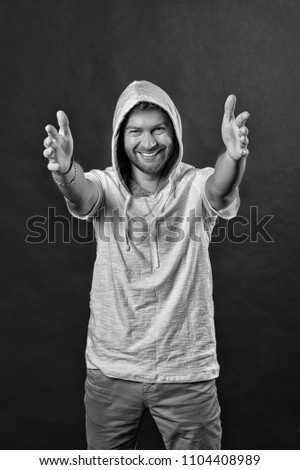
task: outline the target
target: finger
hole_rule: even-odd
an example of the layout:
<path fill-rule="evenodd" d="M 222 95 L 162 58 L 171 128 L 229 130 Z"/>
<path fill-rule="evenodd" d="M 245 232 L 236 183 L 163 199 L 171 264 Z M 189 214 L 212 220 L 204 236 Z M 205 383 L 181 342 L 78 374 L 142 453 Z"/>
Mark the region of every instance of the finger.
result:
<path fill-rule="evenodd" d="M 246 136 L 242 136 L 240 139 L 241 144 L 243 147 L 247 147 L 248 143 L 249 145 L 249 140 Z"/>
<path fill-rule="evenodd" d="M 45 138 L 43 142 L 44 147 L 46 148 L 50 146 L 50 140 L 49 142 L 48 138 Z"/>
<path fill-rule="evenodd" d="M 240 127 L 244 126 L 246 122 L 249 118 L 250 116 L 249 112 L 245 111 L 245 112 L 240 113 L 237 117 L 235 121 L 236 121 L 237 126 Z"/>
<path fill-rule="evenodd" d="M 225 102 L 224 109 L 224 113 L 223 120 L 227 120 L 228 121 L 234 118 L 234 113 L 236 102 L 236 96 L 232 94 L 228 96 Z"/>
<path fill-rule="evenodd" d="M 241 156 L 243 157 L 247 157 L 249 154 L 249 150 L 246 148 L 242 148 L 240 151 Z"/>
<path fill-rule="evenodd" d="M 47 166 L 50 171 L 58 171 L 59 167 L 59 163 L 56 160 L 56 156 L 55 151 L 52 147 L 48 147 L 43 151 L 44 157 L 48 158 L 49 160 L 49 162 Z"/>
<path fill-rule="evenodd" d="M 59 164 L 56 162 L 50 161 L 47 166 L 47 168 L 51 171 L 58 171 L 59 169 Z"/>
<path fill-rule="evenodd" d="M 245 126 L 241 126 L 243 127 L 239 128 L 239 136 L 245 135 L 243 136 L 248 136 L 249 132 L 248 128 Z"/>
<path fill-rule="evenodd" d="M 57 112 L 57 119 L 59 126 L 60 133 L 65 136 L 69 133 L 70 133 L 69 122 L 67 115 L 64 113 L 65 112 L 61 110 Z"/>
<path fill-rule="evenodd" d="M 53 126 L 51 125 L 47 125 L 45 128 L 45 129 L 49 136 L 50 136 L 55 139 L 56 138 L 57 138 L 58 133 L 57 129 Z"/>
<path fill-rule="evenodd" d="M 44 139 L 43 143 L 45 148 L 47 148 L 51 146 L 56 146 L 56 141 L 54 140 L 52 136 L 48 135 L 48 137 Z"/>
<path fill-rule="evenodd" d="M 53 148 L 51 147 L 46 148 L 43 152 L 43 155 L 47 158 L 52 158 L 50 157 L 54 156 L 55 152 Z"/>

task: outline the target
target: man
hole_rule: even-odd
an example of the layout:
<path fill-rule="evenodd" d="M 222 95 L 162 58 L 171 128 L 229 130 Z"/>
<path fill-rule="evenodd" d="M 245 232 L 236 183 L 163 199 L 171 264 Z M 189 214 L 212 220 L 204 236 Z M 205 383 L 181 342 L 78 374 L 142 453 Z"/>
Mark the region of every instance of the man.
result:
<path fill-rule="evenodd" d="M 217 359 L 213 316 L 212 279 L 208 250 L 209 241 L 217 215 L 227 219 L 236 216 L 239 205 L 238 186 L 242 178 L 248 153 L 248 130 L 245 125 L 250 113 L 244 112 L 234 118 L 235 95 L 227 97 L 222 127 L 222 137 L 227 151 L 218 158 L 215 168 L 197 169 L 182 162 L 181 119 L 174 104 L 165 92 L 154 84 L 144 81 L 135 81 L 128 86 L 119 98 L 113 119 L 112 166 L 103 171 L 95 170 L 84 173 L 78 163 L 73 161 L 73 142 L 67 117 L 62 110 L 57 113 L 59 131 L 51 125 L 45 126 L 48 136 L 44 142 L 44 156 L 49 159 L 48 167 L 65 198 L 71 214 L 81 219 L 92 220 L 97 238 L 97 254 L 94 269 L 90 301 L 91 314 L 89 323 L 86 353 L 87 369 L 86 392 L 85 396 L 88 449 L 135 449 L 139 425 L 146 408 L 150 411 L 162 435 L 167 449 L 220 449 L 221 435 L 220 411 L 215 384 L 219 371 Z"/>

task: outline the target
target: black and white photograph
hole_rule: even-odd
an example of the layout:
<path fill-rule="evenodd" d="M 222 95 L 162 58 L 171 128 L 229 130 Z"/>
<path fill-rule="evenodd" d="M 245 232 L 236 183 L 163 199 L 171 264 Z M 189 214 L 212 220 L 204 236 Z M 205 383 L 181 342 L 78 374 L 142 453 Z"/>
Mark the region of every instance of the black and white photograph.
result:
<path fill-rule="evenodd" d="M 300 3 L 295 0 L 121 0 L 1 0 L 0 5 L 1 39 L 1 148 L 2 222 L 1 369 L 0 446 L 1 450 L 183 451 L 245 451 L 253 460 L 236 463 L 259 467 L 259 450 L 300 450 L 300 359 L 299 262 L 300 96 Z"/>

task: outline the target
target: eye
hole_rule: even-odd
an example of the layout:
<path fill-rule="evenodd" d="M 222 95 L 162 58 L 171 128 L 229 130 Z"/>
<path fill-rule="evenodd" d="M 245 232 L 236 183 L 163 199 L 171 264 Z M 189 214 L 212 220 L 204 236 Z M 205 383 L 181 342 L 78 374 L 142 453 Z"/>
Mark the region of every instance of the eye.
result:
<path fill-rule="evenodd" d="M 155 131 L 155 132 L 160 134 L 161 133 L 165 132 L 166 128 L 164 126 L 160 126 L 156 128 Z"/>

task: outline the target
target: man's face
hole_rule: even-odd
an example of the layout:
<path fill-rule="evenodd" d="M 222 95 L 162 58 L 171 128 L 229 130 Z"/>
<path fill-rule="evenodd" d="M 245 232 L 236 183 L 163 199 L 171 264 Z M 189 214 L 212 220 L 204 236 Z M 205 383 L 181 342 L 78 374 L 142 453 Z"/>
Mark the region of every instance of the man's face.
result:
<path fill-rule="evenodd" d="M 144 173 L 160 176 L 166 164 L 172 153 L 174 146 L 173 128 L 170 120 L 168 116 L 158 110 L 152 109 L 147 110 L 137 110 L 133 112 L 129 118 L 124 131 L 124 150 L 130 161 L 134 166 Z"/>

